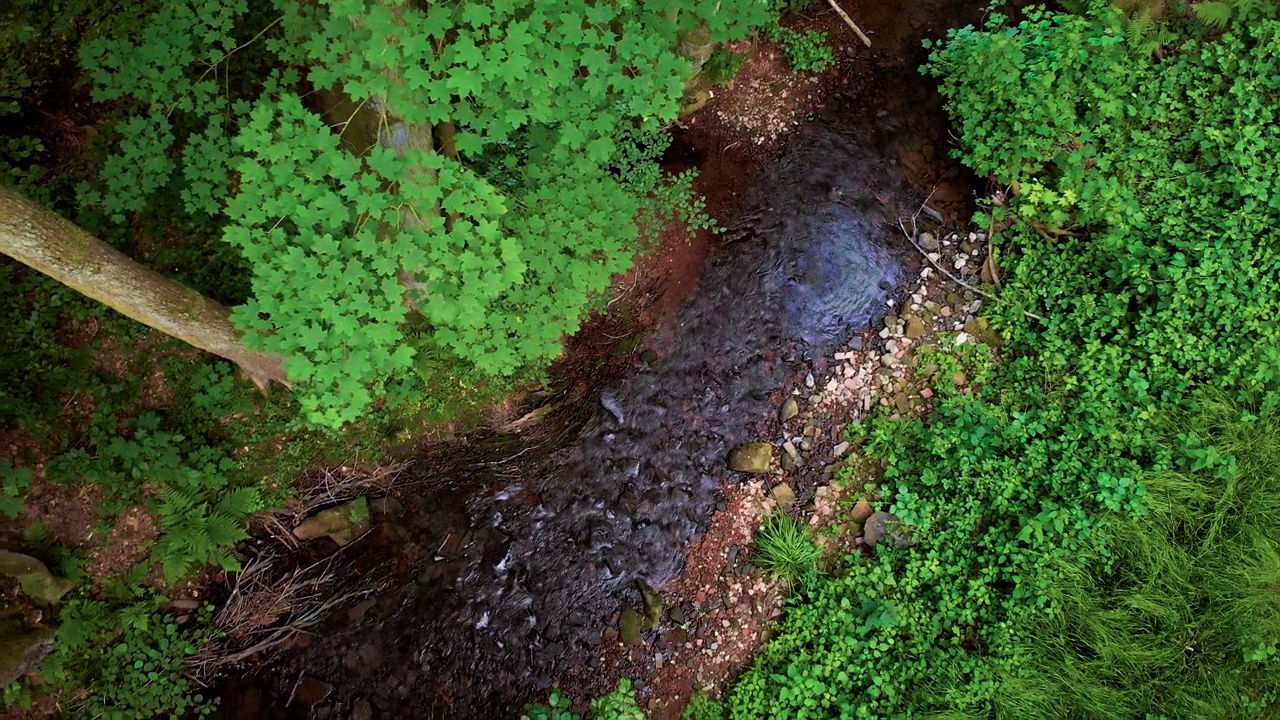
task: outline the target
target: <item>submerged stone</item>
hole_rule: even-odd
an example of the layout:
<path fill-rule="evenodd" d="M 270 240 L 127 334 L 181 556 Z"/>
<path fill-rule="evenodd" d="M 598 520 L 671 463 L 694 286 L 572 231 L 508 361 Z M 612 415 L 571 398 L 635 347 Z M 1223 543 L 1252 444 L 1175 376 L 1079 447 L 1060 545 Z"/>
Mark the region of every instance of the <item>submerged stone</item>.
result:
<path fill-rule="evenodd" d="M 639 646 L 643 644 L 643 640 L 641 634 L 646 620 L 641 613 L 633 608 L 627 608 L 622 611 L 619 620 L 619 635 L 623 643 L 632 646 Z"/>
<path fill-rule="evenodd" d="M 789 397 L 782 405 L 779 412 L 780 421 L 784 423 L 796 417 L 799 413 L 799 404 L 795 397 Z"/>
<path fill-rule="evenodd" d="M 662 618 L 664 606 L 661 598 L 648 584 L 641 580 L 637 582 L 641 593 L 645 612 L 645 629 L 654 630 L 658 628 Z"/>

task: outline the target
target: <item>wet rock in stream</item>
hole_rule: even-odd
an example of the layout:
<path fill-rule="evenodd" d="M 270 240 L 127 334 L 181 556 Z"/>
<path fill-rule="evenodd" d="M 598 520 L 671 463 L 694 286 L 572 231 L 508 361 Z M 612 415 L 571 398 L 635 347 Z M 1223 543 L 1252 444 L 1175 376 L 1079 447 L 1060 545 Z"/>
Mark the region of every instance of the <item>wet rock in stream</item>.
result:
<path fill-rule="evenodd" d="M 365 695 L 394 717 L 502 718 L 547 690 L 569 667 L 586 665 L 622 607 L 622 639 L 631 644 L 663 609 L 638 591 L 638 579 L 660 589 L 681 567 L 685 546 L 711 516 L 721 484 L 739 481 L 724 464 L 731 449 L 761 437 L 761 420 L 779 417 L 776 393 L 801 367 L 781 362 L 778 357 L 820 358 L 884 313 L 887 292 L 903 279 L 899 263 L 881 242 L 891 235 L 881 213 L 868 210 L 878 193 L 909 194 L 886 154 L 882 130 L 864 117 L 850 120 L 846 129 L 821 122 L 803 130 L 753 184 L 746 206 L 750 229 L 710 261 L 698 296 L 652 341 L 657 353 L 594 400 L 584 401 L 566 435 L 535 448 L 480 442 L 454 454 L 447 485 L 424 482 L 423 512 L 396 521 L 426 551 L 413 561 L 430 571 L 429 580 L 387 591 L 364 620 L 328 630 L 292 662 L 334 684 L 343 703 Z M 382 644 L 380 663 L 343 668 L 332 659 L 375 639 Z M 442 470 L 425 462 L 405 472 L 440 477 Z M 842 187 L 842 203 L 828 200 L 832 186 Z"/>

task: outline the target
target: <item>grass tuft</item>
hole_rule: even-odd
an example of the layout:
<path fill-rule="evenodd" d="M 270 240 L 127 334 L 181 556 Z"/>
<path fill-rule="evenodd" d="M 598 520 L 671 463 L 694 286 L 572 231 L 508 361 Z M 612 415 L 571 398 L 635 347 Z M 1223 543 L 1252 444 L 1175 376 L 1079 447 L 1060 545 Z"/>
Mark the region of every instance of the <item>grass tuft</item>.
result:
<path fill-rule="evenodd" d="M 756 562 L 765 571 L 793 582 L 807 580 L 816 576 L 820 551 L 814 543 L 808 527 L 791 517 L 779 512 L 767 519 L 755 541 L 759 552 Z"/>

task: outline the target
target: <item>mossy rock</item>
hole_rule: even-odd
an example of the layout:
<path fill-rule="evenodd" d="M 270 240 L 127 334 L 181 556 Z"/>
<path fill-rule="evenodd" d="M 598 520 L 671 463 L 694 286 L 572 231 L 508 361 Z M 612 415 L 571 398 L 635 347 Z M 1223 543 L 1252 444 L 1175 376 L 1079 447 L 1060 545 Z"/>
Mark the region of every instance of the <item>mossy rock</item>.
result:
<path fill-rule="evenodd" d="M 772 471 L 773 449 L 769 443 L 763 442 L 752 442 L 734 448 L 729 454 L 728 463 L 730 469 L 739 472 L 759 474 L 768 473 Z"/>
<path fill-rule="evenodd" d="M 348 544 L 356 537 L 368 530 L 370 526 L 370 513 L 367 501 L 363 497 L 321 511 L 303 521 L 293 532 L 298 539 L 304 541 L 327 536 L 340 546 Z"/>
<path fill-rule="evenodd" d="M 623 643 L 632 646 L 639 646 L 643 644 L 642 633 L 646 620 L 643 614 L 634 608 L 626 608 L 621 612 L 619 620 L 619 635 Z"/>
<path fill-rule="evenodd" d="M 14 578 L 18 581 L 24 594 L 38 601 L 48 603 L 56 603 L 70 590 L 74 587 L 74 583 L 60 579 L 53 575 L 43 563 L 35 558 L 24 554 L 0 550 L 0 573 Z"/>
<path fill-rule="evenodd" d="M 17 623 L 0 625 L 0 687 L 4 687 L 25 675 L 37 666 L 49 654 L 56 632 L 54 628 L 24 629 Z"/>

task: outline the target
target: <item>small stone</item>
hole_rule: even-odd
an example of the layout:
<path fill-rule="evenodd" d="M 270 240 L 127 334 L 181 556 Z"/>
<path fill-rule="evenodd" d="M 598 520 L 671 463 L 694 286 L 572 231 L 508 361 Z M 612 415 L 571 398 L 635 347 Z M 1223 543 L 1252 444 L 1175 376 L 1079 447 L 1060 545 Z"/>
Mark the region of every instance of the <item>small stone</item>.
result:
<path fill-rule="evenodd" d="M 786 422 L 798 416 L 800 410 L 798 401 L 793 397 L 789 397 L 782 405 L 779 411 L 779 417 L 781 422 Z"/>
<path fill-rule="evenodd" d="M 659 627 L 664 609 L 664 604 L 660 596 L 643 580 L 638 580 L 637 585 L 642 597 L 645 614 L 644 618 L 645 622 L 644 630 L 655 630 Z"/>
<path fill-rule="evenodd" d="M 832 451 L 832 457 L 837 459 L 843 456 L 849 449 L 852 444 L 848 441 L 843 441 L 834 447 Z"/>
<path fill-rule="evenodd" d="M 792 503 L 795 498 L 795 493 L 791 486 L 787 483 L 780 483 L 772 488 L 770 492 L 771 497 L 777 502 L 779 506 L 784 508 Z"/>
<path fill-rule="evenodd" d="M 921 396 L 925 399 L 929 399 L 933 397 L 934 393 L 931 388 L 926 387 L 921 390 Z"/>
<path fill-rule="evenodd" d="M 917 317 L 912 316 L 907 320 L 905 328 L 905 334 L 907 338 L 914 339 L 920 339 L 925 333 L 925 328 L 923 322 Z"/>
<path fill-rule="evenodd" d="M 805 383 L 806 387 L 812 389 L 815 385 L 815 379 L 812 373 L 808 373 L 805 379 Z"/>
<path fill-rule="evenodd" d="M 864 523 L 863 534 L 864 543 L 869 547 L 875 547 L 888 532 L 889 525 L 899 521 L 896 515 L 882 511 L 874 512 Z"/>
<path fill-rule="evenodd" d="M 780 460 L 780 464 L 783 471 L 789 472 L 795 468 L 797 464 L 797 460 L 788 454 L 784 454 Z"/>
<path fill-rule="evenodd" d="M 734 448 L 730 453 L 728 459 L 728 465 L 730 469 L 739 472 L 761 474 L 770 472 L 772 468 L 772 447 L 769 443 L 761 442 L 751 442 Z"/>
<path fill-rule="evenodd" d="M 789 456 L 793 461 L 799 458 L 799 453 L 795 445 L 791 440 L 788 440 L 783 443 L 783 448 L 787 456 Z"/>
<path fill-rule="evenodd" d="M 953 309 L 949 306 L 943 305 L 938 311 L 939 315 L 945 317 L 949 317 L 953 314 Z"/>
<path fill-rule="evenodd" d="M 619 636 L 624 644 L 632 646 L 639 646 L 644 643 L 641 635 L 644 618 L 640 612 L 633 608 L 627 608 L 622 611 L 619 620 Z"/>
<path fill-rule="evenodd" d="M 376 605 L 376 598 L 368 598 L 347 609 L 347 616 L 352 622 L 356 622 L 362 619 L 365 614 Z"/>
<path fill-rule="evenodd" d="M 886 368 L 891 368 L 897 365 L 897 358 L 893 354 L 889 353 L 881 356 L 881 365 Z"/>
<path fill-rule="evenodd" d="M 886 512 L 878 512 L 869 517 L 864 526 L 864 542 L 869 547 L 873 547 L 885 539 L 886 535 L 892 547 L 897 548 L 904 548 L 916 544 L 912 536 L 897 516 Z"/>
<path fill-rule="evenodd" d="M 678 605 L 674 605 L 668 609 L 668 617 L 671 622 L 678 625 L 683 625 L 686 621 L 686 615 L 684 609 Z"/>
<path fill-rule="evenodd" d="M 874 512 L 874 508 L 868 500 L 864 499 L 860 499 L 855 505 L 851 512 L 850 517 L 853 522 L 858 525 L 863 525 L 866 521 Z"/>
<path fill-rule="evenodd" d="M 918 242 L 921 248 L 927 251 L 938 251 L 940 244 L 936 236 L 928 232 L 924 232 L 919 235 Z"/>
<path fill-rule="evenodd" d="M 801 441 L 800 445 L 800 449 L 805 452 L 807 452 L 812 449 L 813 443 L 813 438 L 809 436 L 805 436 Z"/>

